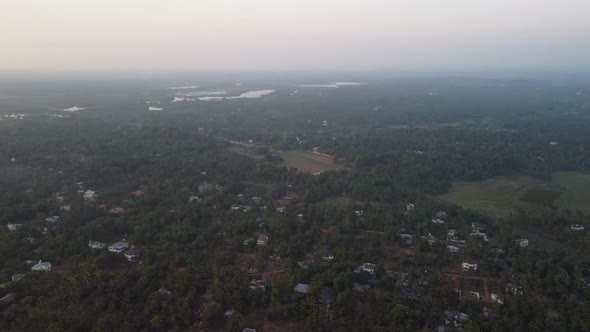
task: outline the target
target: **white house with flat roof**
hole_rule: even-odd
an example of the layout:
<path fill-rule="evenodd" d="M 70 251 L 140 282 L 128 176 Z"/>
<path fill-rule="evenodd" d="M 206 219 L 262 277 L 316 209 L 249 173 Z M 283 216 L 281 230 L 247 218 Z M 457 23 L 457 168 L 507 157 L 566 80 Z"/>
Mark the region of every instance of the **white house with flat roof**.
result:
<path fill-rule="evenodd" d="M 462 270 L 466 272 L 467 271 L 474 270 L 472 271 L 477 271 L 478 267 L 478 264 L 476 263 L 463 262 L 462 265 Z"/>
<path fill-rule="evenodd" d="M 58 216 L 50 216 L 45 219 L 48 222 L 55 223 L 59 221 L 60 219 L 60 217 Z"/>
<path fill-rule="evenodd" d="M 31 268 L 32 271 L 39 271 L 48 272 L 52 270 L 52 264 L 49 262 L 42 262 L 40 259 L 39 262 L 33 266 Z"/>
<path fill-rule="evenodd" d="M 114 243 L 108 247 L 108 249 L 110 252 L 119 253 L 126 249 L 129 245 L 127 242 L 123 241 L 119 241 L 119 242 Z"/>

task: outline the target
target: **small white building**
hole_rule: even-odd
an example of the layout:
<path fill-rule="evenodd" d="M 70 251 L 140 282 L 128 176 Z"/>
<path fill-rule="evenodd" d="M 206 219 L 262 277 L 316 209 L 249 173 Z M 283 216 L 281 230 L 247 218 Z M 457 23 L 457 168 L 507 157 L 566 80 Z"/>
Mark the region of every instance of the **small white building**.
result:
<path fill-rule="evenodd" d="M 370 263 L 364 263 L 356 269 L 355 270 L 354 272 L 359 273 L 362 271 L 372 274 L 375 274 L 376 264 Z"/>
<path fill-rule="evenodd" d="M 20 280 L 25 277 L 25 275 L 21 273 L 17 273 L 17 274 L 12 275 L 11 280 L 14 282 L 18 281 L 19 280 Z"/>
<path fill-rule="evenodd" d="M 447 250 L 451 253 L 458 253 L 460 250 L 460 248 L 456 246 L 451 245 L 447 245 Z"/>
<path fill-rule="evenodd" d="M 167 296 L 172 294 L 172 292 L 171 291 L 163 287 L 158 290 L 158 294 Z"/>
<path fill-rule="evenodd" d="M 323 254 L 322 256 L 322 260 L 325 261 L 333 261 L 335 258 L 336 257 L 332 254 Z"/>
<path fill-rule="evenodd" d="M 258 289 L 265 290 L 266 286 L 266 284 L 264 280 L 258 279 L 254 279 L 250 281 L 249 286 L 250 289 Z"/>
<path fill-rule="evenodd" d="M 462 270 L 465 272 L 473 270 L 473 271 L 477 271 L 478 267 L 478 265 L 477 263 L 473 263 L 463 262 L 462 265 Z"/>
<path fill-rule="evenodd" d="M 491 299 L 493 303 L 502 304 L 504 303 L 502 299 L 498 294 L 492 293 L 491 295 Z"/>
<path fill-rule="evenodd" d="M 414 204 L 410 203 L 411 204 L 407 204 L 405 213 L 408 214 L 412 212 L 414 210 L 415 206 Z"/>
<path fill-rule="evenodd" d="M 362 267 L 363 271 L 367 272 L 371 274 L 375 274 L 376 264 L 370 263 L 364 263 Z"/>
<path fill-rule="evenodd" d="M 583 231 L 585 229 L 584 226 L 583 226 L 579 224 L 575 224 L 570 226 L 570 229 L 574 231 Z"/>
<path fill-rule="evenodd" d="M 83 197 L 85 200 L 90 201 L 94 201 L 96 198 L 96 192 L 91 190 L 88 190 L 84 192 Z"/>
<path fill-rule="evenodd" d="M 257 245 L 264 246 L 266 246 L 269 240 L 269 236 L 264 234 L 262 234 L 258 236 L 257 241 Z"/>
<path fill-rule="evenodd" d="M 49 222 L 54 223 L 58 222 L 60 219 L 60 217 L 58 216 L 50 216 L 45 219 L 45 221 Z"/>
<path fill-rule="evenodd" d="M 230 310 L 226 310 L 224 313 L 224 316 L 226 320 L 228 320 L 232 319 L 232 318 L 236 312 L 235 310 L 231 309 Z"/>
<path fill-rule="evenodd" d="M 52 270 L 52 264 L 49 262 L 42 262 L 40 259 L 39 262 L 33 266 L 31 268 L 32 271 L 39 271 L 48 272 Z"/>
<path fill-rule="evenodd" d="M 301 294 L 309 294 L 311 291 L 311 287 L 309 284 L 305 284 L 299 283 L 294 287 L 294 291 Z"/>
<path fill-rule="evenodd" d="M 21 224 L 16 224 L 11 223 L 7 224 L 7 226 L 8 230 L 12 232 L 15 231 L 23 225 Z"/>
<path fill-rule="evenodd" d="M 103 249 L 105 246 L 105 244 L 97 241 L 89 241 L 88 244 L 89 247 L 93 249 Z"/>

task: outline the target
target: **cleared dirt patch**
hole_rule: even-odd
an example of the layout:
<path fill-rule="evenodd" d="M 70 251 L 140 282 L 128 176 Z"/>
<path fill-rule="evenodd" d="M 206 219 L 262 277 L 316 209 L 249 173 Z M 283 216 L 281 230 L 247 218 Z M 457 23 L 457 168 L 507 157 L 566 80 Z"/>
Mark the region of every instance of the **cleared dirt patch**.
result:
<path fill-rule="evenodd" d="M 296 168 L 302 172 L 317 174 L 325 171 L 336 170 L 344 170 L 343 166 L 334 164 L 334 158 L 329 156 L 317 154 L 305 151 L 282 151 L 277 153 L 283 160 L 281 164 L 282 166 Z"/>

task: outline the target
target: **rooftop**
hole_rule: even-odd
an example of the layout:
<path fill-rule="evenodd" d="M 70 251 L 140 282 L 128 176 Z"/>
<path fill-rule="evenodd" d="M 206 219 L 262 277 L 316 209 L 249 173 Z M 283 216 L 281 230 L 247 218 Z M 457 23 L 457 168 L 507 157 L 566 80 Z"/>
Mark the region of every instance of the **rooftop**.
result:
<path fill-rule="evenodd" d="M 294 291 L 301 294 L 309 294 L 311 291 L 311 287 L 309 284 L 305 284 L 299 283 L 295 286 Z"/>
<path fill-rule="evenodd" d="M 109 247 L 117 250 L 121 250 L 127 247 L 128 245 L 128 243 L 123 241 L 119 241 L 121 242 L 117 242 L 109 246 Z"/>

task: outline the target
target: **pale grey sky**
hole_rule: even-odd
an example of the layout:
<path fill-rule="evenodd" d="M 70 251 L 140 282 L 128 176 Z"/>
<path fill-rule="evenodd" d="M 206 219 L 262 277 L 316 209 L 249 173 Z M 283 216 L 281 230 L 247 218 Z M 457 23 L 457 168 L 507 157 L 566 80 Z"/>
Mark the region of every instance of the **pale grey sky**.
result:
<path fill-rule="evenodd" d="M 445 67 L 590 67 L 590 0 L 249 0 L 0 0 L 0 70 L 100 70 L 104 69 L 157 70 L 167 69 L 208 70 L 226 69 L 267 70 L 318 70 Z"/>

